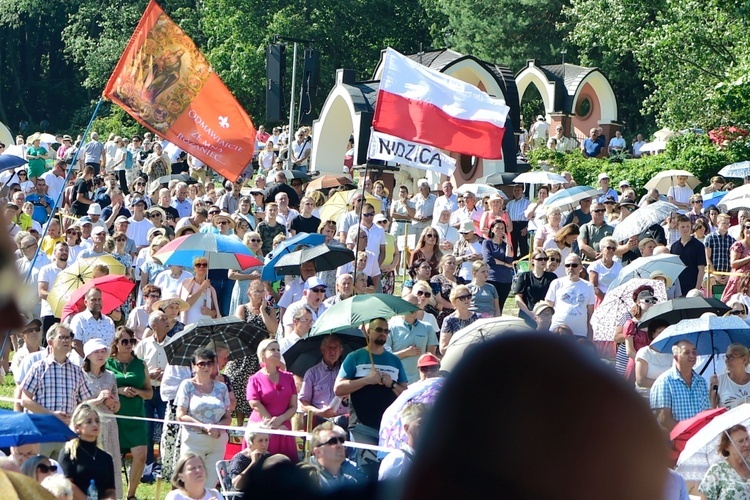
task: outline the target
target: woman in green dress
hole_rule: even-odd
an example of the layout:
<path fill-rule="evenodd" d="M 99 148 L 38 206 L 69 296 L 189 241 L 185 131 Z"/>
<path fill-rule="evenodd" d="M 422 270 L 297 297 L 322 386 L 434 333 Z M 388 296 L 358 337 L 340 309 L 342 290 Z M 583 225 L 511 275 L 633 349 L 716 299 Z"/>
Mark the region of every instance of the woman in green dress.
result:
<path fill-rule="evenodd" d="M 129 328 L 121 326 L 116 329 L 115 337 L 111 350 L 111 355 L 106 364 L 106 369 L 114 374 L 118 389 L 121 405 L 117 415 L 142 417 L 146 417 L 144 400 L 152 398 L 153 392 L 148 372 L 144 362 L 133 354 L 133 350 L 137 341 L 134 332 Z M 135 494 L 145 467 L 147 452 L 147 421 L 117 419 L 121 452 L 126 454 L 129 450 L 133 458 L 129 476 L 127 500 L 136 499 Z"/>
<path fill-rule="evenodd" d="M 48 152 L 45 148 L 41 146 L 41 142 L 39 138 L 35 138 L 31 146 L 27 147 L 26 154 L 26 158 L 28 162 L 28 178 L 31 182 L 35 182 L 37 177 L 41 176 L 46 170 L 46 159 L 48 156 Z"/>

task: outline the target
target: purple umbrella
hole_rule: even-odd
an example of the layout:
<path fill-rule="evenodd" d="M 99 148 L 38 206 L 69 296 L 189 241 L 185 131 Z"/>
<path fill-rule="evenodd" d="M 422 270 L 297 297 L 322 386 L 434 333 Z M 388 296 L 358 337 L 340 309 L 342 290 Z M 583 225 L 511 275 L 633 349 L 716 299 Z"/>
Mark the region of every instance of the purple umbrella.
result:
<path fill-rule="evenodd" d="M 379 434 L 379 446 L 389 448 L 398 449 L 407 442 L 407 436 L 402 423 L 401 418 L 402 410 L 410 403 L 422 403 L 430 405 L 434 404 L 445 382 L 445 378 L 441 377 L 436 377 L 420 381 L 410 385 L 386 410 L 382 416 Z"/>

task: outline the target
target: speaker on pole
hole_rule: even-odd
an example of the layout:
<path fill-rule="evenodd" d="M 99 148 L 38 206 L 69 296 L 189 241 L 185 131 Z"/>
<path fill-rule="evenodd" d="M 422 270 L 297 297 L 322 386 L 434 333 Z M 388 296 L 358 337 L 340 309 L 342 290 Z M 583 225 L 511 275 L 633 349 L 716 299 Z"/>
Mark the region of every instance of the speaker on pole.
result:
<path fill-rule="evenodd" d="M 302 83 L 300 103 L 298 118 L 298 123 L 302 125 L 311 125 L 313 117 L 312 113 L 315 102 L 319 80 L 320 56 L 320 50 L 307 48 L 304 52 L 304 68 L 302 76 Z"/>
<path fill-rule="evenodd" d="M 283 93 L 286 68 L 286 47 L 282 44 L 272 44 L 267 46 L 266 54 L 267 70 L 266 93 L 266 121 L 271 122 L 282 122 L 286 119 Z"/>

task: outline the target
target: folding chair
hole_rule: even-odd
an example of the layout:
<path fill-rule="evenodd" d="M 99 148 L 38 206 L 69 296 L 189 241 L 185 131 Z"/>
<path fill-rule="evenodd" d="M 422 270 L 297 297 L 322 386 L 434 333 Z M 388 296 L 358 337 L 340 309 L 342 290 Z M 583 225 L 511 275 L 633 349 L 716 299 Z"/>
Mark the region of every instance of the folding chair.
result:
<path fill-rule="evenodd" d="M 221 493 L 224 498 L 242 498 L 243 494 L 242 492 L 235 491 L 232 484 L 228 469 L 229 461 L 225 460 L 221 460 L 216 462 L 215 466 L 221 490 Z"/>

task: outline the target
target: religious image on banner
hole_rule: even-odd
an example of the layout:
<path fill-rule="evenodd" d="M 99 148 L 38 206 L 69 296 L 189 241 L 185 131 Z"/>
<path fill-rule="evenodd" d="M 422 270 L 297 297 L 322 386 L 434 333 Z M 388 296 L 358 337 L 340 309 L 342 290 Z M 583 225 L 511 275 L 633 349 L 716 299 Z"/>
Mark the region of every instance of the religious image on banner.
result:
<path fill-rule="evenodd" d="M 251 162 L 254 150 L 256 131 L 250 118 L 218 76 L 195 44 L 153 0 L 148 5 L 105 88 L 103 95 L 119 105 L 144 127 L 200 160 L 226 178 L 236 180 Z"/>

